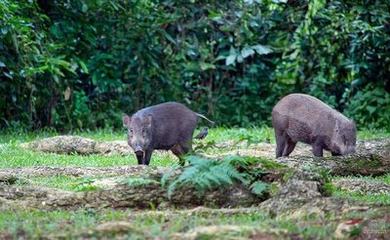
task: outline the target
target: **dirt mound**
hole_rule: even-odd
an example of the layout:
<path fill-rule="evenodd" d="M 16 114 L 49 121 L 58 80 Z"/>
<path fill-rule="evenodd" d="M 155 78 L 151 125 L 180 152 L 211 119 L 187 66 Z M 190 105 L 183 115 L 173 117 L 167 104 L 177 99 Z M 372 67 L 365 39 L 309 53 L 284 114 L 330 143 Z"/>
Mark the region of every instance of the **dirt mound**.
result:
<path fill-rule="evenodd" d="M 99 154 L 108 155 L 113 154 L 128 155 L 133 153 L 125 141 L 112 141 L 104 142 L 96 141 L 91 139 L 78 136 L 56 136 L 35 141 L 28 143 L 20 145 L 25 148 L 31 149 L 37 151 L 47 152 L 61 154 L 71 154 L 73 153 L 86 155 L 89 154 Z"/>

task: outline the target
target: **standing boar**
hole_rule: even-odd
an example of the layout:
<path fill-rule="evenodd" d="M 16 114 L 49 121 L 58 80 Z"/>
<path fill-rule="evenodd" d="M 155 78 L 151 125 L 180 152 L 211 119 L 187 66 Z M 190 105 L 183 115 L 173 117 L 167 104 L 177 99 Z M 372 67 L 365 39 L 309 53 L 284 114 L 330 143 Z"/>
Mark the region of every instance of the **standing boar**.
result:
<path fill-rule="evenodd" d="M 174 102 L 168 102 L 141 109 L 131 116 L 125 115 L 123 118 L 123 124 L 128 130 L 128 144 L 134 151 L 139 164 L 149 165 L 150 160 L 153 150 L 157 149 L 164 150 L 171 150 L 179 159 L 181 165 L 184 165 L 184 160 L 182 156 L 192 150 L 192 136 L 199 117 L 203 118 L 212 123 L 214 123 L 202 115 L 192 111 L 182 104 Z M 203 138 L 207 133 L 207 129 L 203 129 L 197 138 Z"/>
<path fill-rule="evenodd" d="M 314 156 L 323 156 L 323 149 L 327 150 L 331 152 L 333 156 L 350 154 L 355 152 L 356 140 L 356 127 L 354 122 L 316 98 L 305 94 L 290 94 L 281 99 L 272 110 L 272 123 L 275 131 L 276 145 L 276 157 L 287 156 L 294 150 L 295 146 L 298 141 L 306 143 L 311 145 Z"/>

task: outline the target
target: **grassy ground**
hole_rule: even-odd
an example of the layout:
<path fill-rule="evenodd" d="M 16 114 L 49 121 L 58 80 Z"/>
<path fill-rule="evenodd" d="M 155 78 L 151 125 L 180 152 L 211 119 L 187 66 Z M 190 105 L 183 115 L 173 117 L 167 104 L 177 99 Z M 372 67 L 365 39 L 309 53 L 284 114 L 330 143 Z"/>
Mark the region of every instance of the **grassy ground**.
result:
<path fill-rule="evenodd" d="M 335 224 L 331 219 L 324 225 L 319 218 L 306 225 L 305 220 L 299 221 L 291 221 L 284 219 L 273 219 L 261 212 L 255 212 L 248 214 L 236 214 L 232 216 L 223 214 L 215 214 L 211 216 L 183 214 L 179 213 L 169 217 L 163 216 L 144 215 L 132 210 L 121 211 L 107 210 L 100 211 L 85 209 L 74 211 L 50 211 L 14 209 L 3 209 L 0 213 L 0 238 L 40 238 L 45 236 L 53 237 L 63 235 L 73 234 L 73 237 L 88 237 L 94 227 L 99 224 L 107 221 L 120 220 L 130 221 L 132 225 L 132 230 L 127 232 L 127 238 L 141 239 L 146 236 L 152 238 L 158 236 L 168 239 L 173 233 L 184 232 L 199 226 L 218 225 L 235 225 L 246 226 L 249 231 L 235 233 L 231 230 L 228 235 L 224 234 L 224 238 L 235 238 L 245 236 L 255 237 L 265 229 L 275 229 L 279 236 L 287 238 L 298 236 L 303 238 L 326 239 L 334 230 Z M 62 155 L 34 152 L 20 148 L 19 144 L 28 141 L 58 135 L 57 133 L 48 131 L 35 133 L 0 133 L 0 168 L 9 168 L 39 166 L 70 166 L 93 167 L 123 166 L 137 164 L 134 156 L 109 156 L 91 155 L 87 156 L 73 155 Z M 244 140 L 252 143 L 265 142 L 274 143 L 273 129 L 267 128 L 233 129 L 218 128 L 210 130 L 206 141 L 220 143 L 228 141 L 238 142 Z M 90 178 L 57 175 L 50 177 L 35 177 L 26 179 L 32 184 L 58 188 L 71 191 L 86 191 Z M 349 198 L 365 202 L 384 204 L 390 205 L 390 196 L 383 194 L 366 194 L 352 193 L 336 188 L 333 195 L 343 198 Z M 82 132 L 72 133 L 100 141 L 113 140 L 126 140 L 125 132 L 113 132 L 109 130 L 101 130 L 96 132 Z M 168 154 L 155 154 L 152 161 L 152 166 L 177 166 L 177 159 Z M 359 131 L 358 139 L 390 138 L 390 133 L 377 130 Z M 390 184 L 390 173 L 386 176 L 378 177 L 363 177 L 368 181 L 377 181 Z M 17 184 L 26 184 L 22 181 Z"/>
<path fill-rule="evenodd" d="M 7 229 L 7 235 L 14 238 L 28 236 L 32 238 L 51 237 L 60 237 L 71 233 L 73 237 L 87 236 L 90 234 L 96 237 L 99 233 L 87 231 L 103 222 L 114 221 L 130 221 L 132 226 L 126 237 L 132 239 L 145 239 L 145 236 L 151 238 L 170 239 L 174 233 L 185 232 L 190 229 L 195 229 L 200 226 L 208 226 L 212 225 L 225 226 L 238 226 L 248 231 L 230 231 L 219 238 L 224 239 L 253 236 L 257 233 L 272 229 L 279 235 L 281 233 L 286 233 L 286 237 L 296 236 L 300 236 L 304 238 L 320 238 L 324 239 L 331 234 L 335 226 L 332 223 L 323 227 L 320 223 L 309 226 L 305 226 L 305 221 L 298 221 L 294 222 L 281 219 L 272 219 L 268 216 L 259 212 L 245 213 L 230 215 L 219 213 L 210 215 L 196 214 L 189 216 L 185 213 L 178 213 L 167 216 L 161 215 L 160 216 L 143 214 L 129 210 L 123 211 L 115 211 L 105 210 L 97 212 L 89 210 L 72 211 L 53 211 L 49 212 L 37 211 L 3 211 L 0 216 L 0 229 Z M 215 239 L 207 236 L 199 239 Z"/>
<path fill-rule="evenodd" d="M 122 157 L 124 156 L 107 156 L 91 155 L 87 156 L 71 155 L 62 155 L 43 153 L 32 152 L 19 147 L 20 143 L 57 135 L 55 132 L 39 132 L 35 133 L 16 133 L 18 134 L 6 133 L 0 135 L 0 159 L 5 159 L 0 162 L 0 168 L 13 167 L 44 166 L 77 166 L 100 167 L 131 165 L 136 164 L 136 159 L 132 156 Z M 253 142 L 273 141 L 273 134 L 272 129 L 268 128 L 233 129 L 216 128 L 218 129 L 211 129 L 206 141 L 213 142 L 223 142 L 227 140 L 234 141 L 249 140 Z M 117 140 L 125 140 L 127 135 L 123 132 L 114 132 L 107 130 L 103 130 L 95 132 L 81 132 L 71 133 L 97 140 L 104 141 Z M 160 155 L 154 154 L 151 166 L 171 166 L 177 164 L 177 159 L 173 158 L 169 155 Z"/>

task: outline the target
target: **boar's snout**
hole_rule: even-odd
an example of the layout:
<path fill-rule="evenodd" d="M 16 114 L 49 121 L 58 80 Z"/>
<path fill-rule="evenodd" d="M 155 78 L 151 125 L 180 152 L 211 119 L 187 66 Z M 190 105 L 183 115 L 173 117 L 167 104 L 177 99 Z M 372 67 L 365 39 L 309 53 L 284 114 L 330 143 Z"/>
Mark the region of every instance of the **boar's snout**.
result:
<path fill-rule="evenodd" d="M 356 151 L 355 146 L 347 146 L 345 149 L 344 153 L 342 155 L 354 154 Z"/>
<path fill-rule="evenodd" d="M 354 154 L 356 152 L 355 147 L 354 145 L 348 145 L 340 144 L 337 148 L 336 146 L 337 151 L 335 151 L 341 155 L 345 155 Z"/>
<path fill-rule="evenodd" d="M 141 146 L 136 146 L 134 149 L 134 153 L 138 156 L 142 156 L 144 153 L 144 151 Z"/>

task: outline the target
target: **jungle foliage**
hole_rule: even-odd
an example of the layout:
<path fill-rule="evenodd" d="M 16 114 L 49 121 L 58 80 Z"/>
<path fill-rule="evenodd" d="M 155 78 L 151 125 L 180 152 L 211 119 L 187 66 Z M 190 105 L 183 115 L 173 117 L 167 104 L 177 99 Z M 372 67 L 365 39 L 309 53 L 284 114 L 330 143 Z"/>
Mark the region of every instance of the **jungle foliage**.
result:
<path fill-rule="evenodd" d="M 238 0 L 230 1 L 196 0 L 187 1 L 167 0 L 37 0 L 22 1 L 0 0 L 0 128 L 36 128 L 49 127 L 65 130 L 107 127 L 121 127 L 122 112 L 131 113 L 137 109 L 155 103 L 172 100 L 183 102 L 196 111 L 206 114 L 222 125 L 268 124 L 272 107 L 281 96 L 291 92 L 304 92 L 314 95 L 348 115 L 354 118 L 360 128 L 373 127 L 390 128 L 390 85 L 390 2 L 383 0 L 339 0 L 335 1 L 315 0 Z"/>

